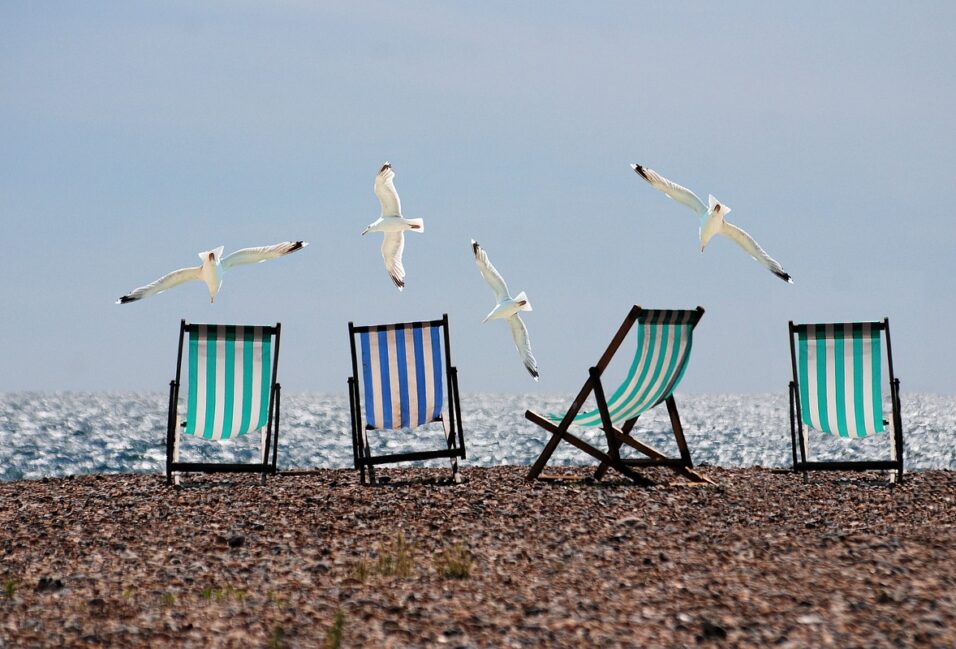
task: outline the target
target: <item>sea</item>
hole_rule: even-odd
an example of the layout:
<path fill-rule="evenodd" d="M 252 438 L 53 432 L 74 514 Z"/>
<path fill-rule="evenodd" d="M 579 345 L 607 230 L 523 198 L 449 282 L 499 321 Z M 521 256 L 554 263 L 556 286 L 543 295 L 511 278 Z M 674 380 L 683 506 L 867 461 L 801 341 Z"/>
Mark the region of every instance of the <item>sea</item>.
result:
<path fill-rule="evenodd" d="M 164 472 L 168 396 L 164 393 L 42 393 L 20 392 L 0 394 L 0 481 L 88 474 Z M 792 462 L 788 395 L 784 394 L 741 394 L 675 395 L 694 464 L 728 467 L 789 467 Z M 524 418 L 525 411 L 560 412 L 570 404 L 570 396 L 482 394 L 463 394 L 461 407 L 467 457 L 462 466 L 529 465 L 536 459 L 550 435 Z M 353 466 L 349 410 L 345 395 L 282 394 L 278 469 L 345 468 Z M 901 399 L 906 470 L 956 469 L 956 396 L 905 393 Z M 811 459 L 889 459 L 891 452 L 888 434 L 860 440 L 845 440 L 815 433 L 810 440 Z M 223 443 L 185 437 L 182 449 L 182 461 L 252 462 L 257 457 L 258 435 L 249 435 Z M 440 425 L 413 431 L 370 432 L 372 454 L 440 448 L 444 443 Z M 633 433 L 642 440 L 669 453 L 677 453 L 666 410 L 662 405 L 643 415 Z M 568 444 L 561 444 L 552 458 L 551 466 L 593 464 L 590 458 Z M 600 448 L 604 445 L 603 432 L 593 429 L 572 429 Z M 443 460 L 431 460 L 414 466 L 446 466 Z"/>

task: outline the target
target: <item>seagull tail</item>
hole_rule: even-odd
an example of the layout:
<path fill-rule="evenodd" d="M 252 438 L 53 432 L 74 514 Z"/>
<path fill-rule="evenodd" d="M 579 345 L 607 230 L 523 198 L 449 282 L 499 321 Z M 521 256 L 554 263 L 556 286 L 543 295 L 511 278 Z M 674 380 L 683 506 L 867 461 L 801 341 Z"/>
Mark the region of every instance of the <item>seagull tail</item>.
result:
<path fill-rule="evenodd" d="M 416 218 L 414 219 L 406 219 L 409 225 L 409 229 L 419 232 L 424 232 L 423 218 Z"/>
<path fill-rule="evenodd" d="M 514 302 L 519 303 L 524 302 L 521 306 L 519 310 L 522 311 L 533 311 L 532 307 L 524 291 L 522 291 L 514 298 Z"/>

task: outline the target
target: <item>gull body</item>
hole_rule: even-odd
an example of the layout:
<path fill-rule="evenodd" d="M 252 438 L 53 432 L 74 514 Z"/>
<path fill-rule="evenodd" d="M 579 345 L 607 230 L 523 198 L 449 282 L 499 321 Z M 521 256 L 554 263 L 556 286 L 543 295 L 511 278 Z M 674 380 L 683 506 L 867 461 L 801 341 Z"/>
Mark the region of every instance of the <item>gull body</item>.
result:
<path fill-rule="evenodd" d="M 199 253 L 199 257 L 202 263 L 200 270 L 200 278 L 206 283 L 210 296 L 210 303 L 214 303 L 215 298 L 221 288 L 223 273 L 221 257 L 224 250 L 224 246 L 220 246 L 213 250 Z"/>
<path fill-rule="evenodd" d="M 485 318 L 482 322 L 484 324 L 490 320 L 499 319 L 506 319 L 511 317 L 521 311 L 531 311 L 533 310 L 527 298 L 526 294 L 522 291 L 514 298 L 508 297 L 498 304 Z"/>
<path fill-rule="evenodd" d="M 309 244 L 303 241 L 290 241 L 268 246 L 247 248 L 238 250 L 223 258 L 223 245 L 211 250 L 198 253 L 201 262 L 200 266 L 183 268 L 167 274 L 149 284 L 135 289 L 117 300 L 116 304 L 125 304 L 137 301 L 149 296 L 161 293 L 171 288 L 190 281 L 199 280 L 206 284 L 210 297 L 210 302 L 213 303 L 221 288 L 224 272 L 239 265 L 259 263 L 292 253 L 305 247 Z"/>
<path fill-rule="evenodd" d="M 394 184 L 394 171 L 387 160 L 377 174 L 374 185 L 374 191 L 381 204 L 381 214 L 379 218 L 364 229 L 362 235 L 372 232 L 382 232 L 384 236 L 381 251 L 386 270 L 393 282 L 401 292 L 404 287 L 405 272 L 402 259 L 404 247 L 404 232 L 410 230 L 423 233 L 423 218 L 405 219 L 401 213 L 401 202 Z"/>
<path fill-rule="evenodd" d="M 508 322 L 516 349 L 525 367 L 534 380 L 538 382 L 539 374 L 536 360 L 532 354 L 528 332 L 526 327 L 518 314 L 522 311 L 533 311 L 532 307 L 524 291 L 512 298 L 505 282 L 488 258 L 486 253 L 476 241 L 472 240 L 471 244 L 476 263 L 482 276 L 491 288 L 498 303 L 482 322 L 498 319 L 504 319 Z"/>
<path fill-rule="evenodd" d="M 637 164 L 631 164 L 632 169 L 652 186 L 662 192 L 670 198 L 686 206 L 695 212 L 700 218 L 699 236 L 702 253 L 714 235 L 723 235 L 732 240 L 760 264 L 788 283 L 793 283 L 791 276 L 744 230 L 726 221 L 726 216 L 732 209 L 719 201 L 712 195 L 708 195 L 708 206 L 704 204 L 695 193 L 684 187 L 663 177 L 655 171 Z"/>

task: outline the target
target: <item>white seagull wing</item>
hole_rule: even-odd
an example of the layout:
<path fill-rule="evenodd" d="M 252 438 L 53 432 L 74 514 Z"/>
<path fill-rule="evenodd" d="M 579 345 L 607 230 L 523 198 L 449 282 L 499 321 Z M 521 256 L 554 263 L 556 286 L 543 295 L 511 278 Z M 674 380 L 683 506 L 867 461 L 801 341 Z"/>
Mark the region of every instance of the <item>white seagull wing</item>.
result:
<path fill-rule="evenodd" d="M 496 299 L 499 304 L 510 297 L 506 283 L 500 274 L 492 264 L 488 258 L 487 254 L 476 241 L 472 240 L 472 246 L 476 264 L 482 276 L 494 292 Z"/>
<path fill-rule="evenodd" d="M 532 353 L 529 336 L 526 327 L 517 313 L 508 318 L 508 322 L 510 326 L 515 346 L 524 365 L 535 381 L 538 381 L 539 374 L 536 360 Z"/>
<path fill-rule="evenodd" d="M 258 263 L 279 257 L 296 251 L 306 247 L 309 243 L 302 241 L 287 241 L 275 245 L 240 249 L 223 258 L 221 262 L 223 270 L 226 270 L 239 265 Z"/>
<path fill-rule="evenodd" d="M 700 216 L 707 214 L 707 208 L 698 196 L 688 189 L 678 184 L 663 177 L 656 172 L 646 167 L 636 164 L 631 164 L 632 168 L 636 173 L 647 181 L 651 186 L 665 194 L 672 199 L 687 206 Z"/>
<path fill-rule="evenodd" d="M 753 258 L 777 276 L 789 283 L 793 283 L 791 277 L 776 260 L 771 257 L 747 232 L 732 224 L 724 221 L 719 232 L 719 233 L 728 237 L 736 243 Z"/>
<path fill-rule="evenodd" d="M 401 291 L 404 287 L 404 282 L 405 272 L 402 261 L 402 257 L 404 246 L 404 233 L 400 231 L 398 232 L 386 232 L 384 235 L 381 251 L 386 269 L 393 282 Z"/>
<path fill-rule="evenodd" d="M 117 300 L 116 304 L 124 304 L 136 301 L 152 295 L 157 294 L 189 281 L 201 279 L 201 266 L 180 269 L 169 273 L 149 284 L 135 289 Z"/>
<path fill-rule="evenodd" d="M 375 178 L 374 191 L 381 204 L 381 216 L 401 216 L 401 208 L 400 199 L 393 181 L 395 174 L 389 162 L 386 161 Z"/>

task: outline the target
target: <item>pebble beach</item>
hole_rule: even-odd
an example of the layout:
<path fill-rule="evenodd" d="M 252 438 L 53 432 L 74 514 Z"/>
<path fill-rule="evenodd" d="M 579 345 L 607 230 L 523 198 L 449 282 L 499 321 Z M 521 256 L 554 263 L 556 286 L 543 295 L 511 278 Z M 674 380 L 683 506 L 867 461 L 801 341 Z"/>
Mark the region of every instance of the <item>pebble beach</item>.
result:
<path fill-rule="evenodd" d="M 447 469 L 385 469 L 390 482 L 376 487 L 360 486 L 355 470 L 330 470 L 272 477 L 264 488 L 251 476 L 190 476 L 179 489 L 167 487 L 160 475 L 99 475 L 0 482 L 0 646 L 373 647 L 560 647 L 705 646 L 956 647 L 956 473 L 940 469 L 908 473 L 903 485 L 891 485 L 878 474 L 814 473 L 806 483 L 800 475 L 781 470 L 700 468 L 716 485 L 691 486 L 667 470 L 646 471 L 659 485 L 641 488 L 610 476 L 598 484 L 588 479 L 589 468 L 560 467 L 560 473 L 584 480 L 528 482 L 522 466 L 465 467 L 462 484 L 449 484 Z"/>

